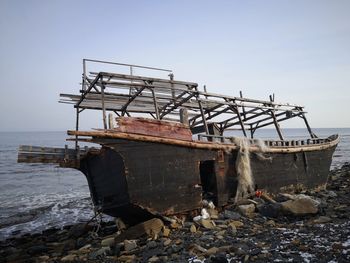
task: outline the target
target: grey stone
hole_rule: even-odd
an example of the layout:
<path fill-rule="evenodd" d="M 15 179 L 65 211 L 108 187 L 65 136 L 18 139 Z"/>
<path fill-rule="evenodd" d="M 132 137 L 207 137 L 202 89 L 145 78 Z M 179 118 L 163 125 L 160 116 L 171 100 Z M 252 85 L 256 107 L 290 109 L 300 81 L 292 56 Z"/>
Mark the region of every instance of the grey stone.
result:
<path fill-rule="evenodd" d="M 314 220 L 313 219 L 313 223 L 318 224 L 322 224 L 327 223 L 332 221 L 332 219 L 326 216 L 320 216 L 320 217 Z"/>
<path fill-rule="evenodd" d="M 264 203 L 266 204 L 258 205 L 257 208 L 258 212 L 262 215 L 266 217 L 275 218 L 279 217 L 281 215 L 282 211 L 282 205 L 279 203 Z"/>
<path fill-rule="evenodd" d="M 137 246 L 136 240 L 124 240 L 124 247 L 125 251 L 130 251 L 136 248 Z"/>
<path fill-rule="evenodd" d="M 148 242 L 146 246 L 148 249 L 152 249 L 158 246 L 158 243 L 156 241 L 152 240 L 153 241 Z"/>
<path fill-rule="evenodd" d="M 301 216 L 311 214 L 316 214 L 318 211 L 318 202 L 314 200 L 309 197 L 301 197 L 299 198 L 281 203 L 282 207 L 282 211 L 288 214 L 291 214 L 297 216 Z"/>
<path fill-rule="evenodd" d="M 113 237 L 108 237 L 110 238 L 103 239 L 101 242 L 101 246 L 106 247 L 104 246 L 108 246 L 110 247 L 115 245 L 115 238 Z"/>
<path fill-rule="evenodd" d="M 37 245 L 30 247 L 27 251 L 28 254 L 33 255 L 34 255 L 47 252 L 48 251 L 48 247 L 45 245 Z"/>
<path fill-rule="evenodd" d="M 240 217 L 241 217 L 239 213 L 233 211 L 227 210 L 225 210 L 223 214 L 225 219 L 236 220 L 240 219 Z"/>
<path fill-rule="evenodd" d="M 254 213 L 255 211 L 255 205 L 253 204 L 249 204 L 245 205 L 239 205 L 237 208 L 240 213 L 241 214 L 248 217 Z"/>

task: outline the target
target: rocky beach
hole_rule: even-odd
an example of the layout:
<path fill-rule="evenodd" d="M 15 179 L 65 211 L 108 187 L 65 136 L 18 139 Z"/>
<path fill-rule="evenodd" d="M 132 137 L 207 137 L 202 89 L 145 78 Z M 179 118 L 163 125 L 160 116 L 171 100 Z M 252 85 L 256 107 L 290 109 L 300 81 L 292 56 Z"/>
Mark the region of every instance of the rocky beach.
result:
<path fill-rule="evenodd" d="M 227 206 L 221 209 L 215 208 L 209 203 L 204 203 L 202 211 L 191 215 L 166 218 L 155 218 L 131 227 L 119 219 L 101 222 L 96 218 L 90 222 L 66 226 L 62 228 L 51 228 L 39 233 L 14 236 L 0 242 L 0 262 L 350 262 L 350 213 L 349 209 L 350 199 L 350 164 L 346 163 L 341 167 L 331 171 L 326 189 L 307 190 L 293 195 L 279 194 L 271 198 L 264 195 L 241 201 L 238 205 Z"/>

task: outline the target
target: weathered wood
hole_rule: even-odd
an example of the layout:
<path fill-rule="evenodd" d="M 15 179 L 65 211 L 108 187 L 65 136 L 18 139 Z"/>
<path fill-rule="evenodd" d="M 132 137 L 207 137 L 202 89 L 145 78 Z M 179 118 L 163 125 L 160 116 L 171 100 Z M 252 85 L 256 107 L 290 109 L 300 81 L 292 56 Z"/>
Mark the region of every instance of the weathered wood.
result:
<path fill-rule="evenodd" d="M 237 145 L 230 143 L 221 143 L 185 141 L 176 139 L 161 138 L 152 136 L 133 134 L 119 132 L 107 131 L 77 131 L 68 130 L 67 133 L 69 135 L 87 136 L 92 137 L 91 141 L 87 140 L 84 141 L 94 142 L 94 138 L 107 138 L 124 139 L 134 141 L 154 142 L 157 143 L 173 145 L 191 148 L 205 149 L 214 150 L 225 150 L 229 151 L 238 149 Z M 266 153 L 270 152 L 272 153 L 277 152 L 282 153 L 295 152 L 310 151 L 326 149 L 335 145 L 339 142 L 339 136 L 331 139 L 333 140 L 324 144 L 316 145 L 307 145 L 303 147 L 272 147 L 267 149 Z M 249 151 L 254 152 L 261 152 L 260 147 L 256 146 L 250 146 Z"/>
<path fill-rule="evenodd" d="M 274 111 L 271 111 L 271 115 L 273 120 L 273 122 L 276 128 L 276 130 L 278 134 L 280 139 L 283 140 L 284 140 L 280 127 L 275 115 Z"/>
<path fill-rule="evenodd" d="M 136 134 L 140 134 L 159 137 L 168 138 L 178 139 L 188 141 L 192 141 L 192 134 L 188 126 L 180 123 L 154 120 L 143 118 L 134 118 L 120 117 L 116 119 L 118 124 L 118 128 L 112 130 L 116 132 L 119 131 L 125 133 Z"/>
<path fill-rule="evenodd" d="M 186 108 L 181 108 L 180 111 L 180 121 L 181 123 L 186 125 L 189 126 L 189 122 L 188 111 Z"/>

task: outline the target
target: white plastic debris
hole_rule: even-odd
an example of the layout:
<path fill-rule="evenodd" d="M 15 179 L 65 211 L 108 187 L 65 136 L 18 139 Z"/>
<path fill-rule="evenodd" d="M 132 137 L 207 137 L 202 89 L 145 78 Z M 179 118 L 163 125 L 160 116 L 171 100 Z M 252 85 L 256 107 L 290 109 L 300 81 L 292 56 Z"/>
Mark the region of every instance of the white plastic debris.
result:
<path fill-rule="evenodd" d="M 202 219 L 209 219 L 210 217 L 210 215 L 204 207 L 201 211 Z"/>
<path fill-rule="evenodd" d="M 208 204 L 208 207 L 212 209 L 215 209 L 215 206 L 213 202 L 211 200 Z"/>
<path fill-rule="evenodd" d="M 203 207 L 207 207 L 209 203 L 208 202 L 208 201 L 204 199 L 203 201 L 202 199 L 202 203 Z"/>
<path fill-rule="evenodd" d="M 200 215 L 196 216 L 193 218 L 194 223 L 195 222 L 197 222 L 201 220 L 202 218 L 202 216 Z"/>

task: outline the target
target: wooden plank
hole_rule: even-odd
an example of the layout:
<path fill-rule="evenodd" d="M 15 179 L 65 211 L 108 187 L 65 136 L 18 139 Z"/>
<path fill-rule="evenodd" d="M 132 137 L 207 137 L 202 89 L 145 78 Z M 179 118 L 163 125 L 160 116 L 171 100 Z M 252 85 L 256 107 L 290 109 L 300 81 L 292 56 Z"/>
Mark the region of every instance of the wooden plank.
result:
<path fill-rule="evenodd" d="M 120 117 L 116 119 L 118 126 L 117 128 L 113 129 L 113 131 L 119 131 L 125 133 L 135 134 L 139 134 L 169 138 L 180 139 L 180 140 L 191 141 L 192 139 L 192 134 L 190 130 L 186 125 L 179 123 L 164 121 L 154 120 L 143 118 L 136 118 Z"/>
<path fill-rule="evenodd" d="M 154 136 L 145 135 L 131 134 L 121 132 L 101 131 L 80 131 L 68 130 L 67 133 L 69 135 L 88 136 L 93 138 L 89 141 L 90 140 L 84 140 L 90 142 L 94 142 L 94 138 L 107 138 L 122 139 L 134 141 L 138 141 L 158 143 L 164 144 L 175 145 L 184 147 L 193 148 L 213 150 L 224 150 L 230 151 L 239 149 L 237 145 L 230 143 L 216 143 L 197 141 L 198 142 L 191 141 L 187 141 L 176 139 L 162 138 Z M 337 136 L 332 137 L 332 141 L 326 143 L 321 145 L 313 145 L 301 147 L 270 148 L 265 152 L 278 152 L 282 153 L 293 152 L 310 151 L 314 151 L 326 149 L 335 145 L 339 143 L 339 136 L 335 135 Z M 256 146 L 251 146 L 249 149 L 250 152 L 261 152 L 260 147 Z"/>

